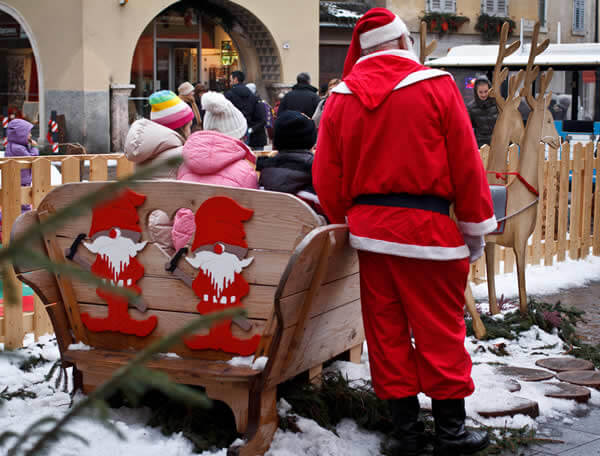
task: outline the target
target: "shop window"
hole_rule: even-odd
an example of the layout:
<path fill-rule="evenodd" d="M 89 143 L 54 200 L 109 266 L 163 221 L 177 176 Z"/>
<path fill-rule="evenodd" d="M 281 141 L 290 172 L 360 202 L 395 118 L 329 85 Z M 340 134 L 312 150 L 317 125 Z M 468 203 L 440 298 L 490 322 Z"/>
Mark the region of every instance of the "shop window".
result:
<path fill-rule="evenodd" d="M 39 95 L 37 65 L 29 39 L 25 31 L 13 17 L 0 11 L 0 116 L 10 118 L 23 118 L 33 123 L 35 127 L 33 134 L 35 138 L 38 133 L 39 109 Z"/>
<path fill-rule="evenodd" d="M 451 13 L 455 13 L 456 9 L 456 0 L 427 0 L 427 12 L 436 12 Z"/>
<path fill-rule="evenodd" d="M 508 0 L 482 0 L 482 4 L 481 9 L 483 14 L 495 16 L 508 16 Z"/>

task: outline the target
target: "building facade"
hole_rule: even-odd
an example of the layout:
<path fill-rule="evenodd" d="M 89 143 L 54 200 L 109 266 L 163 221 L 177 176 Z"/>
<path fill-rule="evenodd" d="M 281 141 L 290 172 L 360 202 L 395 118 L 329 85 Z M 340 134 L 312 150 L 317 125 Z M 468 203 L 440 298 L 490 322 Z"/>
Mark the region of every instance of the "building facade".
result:
<path fill-rule="evenodd" d="M 122 140 L 131 116 L 130 110 L 139 108 L 135 101 L 158 89 L 175 89 L 184 80 L 203 82 L 216 89 L 222 88 L 227 72 L 233 68 L 245 70 L 248 81 L 256 82 L 262 95 L 267 98 L 281 86 L 289 86 L 301 70 L 318 75 L 319 0 L 304 1 L 299 9 L 297 0 L 56 0 L 50 2 L 35 0 L 0 0 L 0 12 L 6 24 L 0 24 L 0 53 L 11 68 L 3 86 L 5 93 L 0 95 L 0 115 L 10 108 L 27 118 L 39 122 L 39 136 L 44 139 L 50 114 L 52 110 L 65 116 L 67 141 L 83 143 L 92 154 L 122 149 Z M 15 88 L 24 94 L 13 96 Z"/>

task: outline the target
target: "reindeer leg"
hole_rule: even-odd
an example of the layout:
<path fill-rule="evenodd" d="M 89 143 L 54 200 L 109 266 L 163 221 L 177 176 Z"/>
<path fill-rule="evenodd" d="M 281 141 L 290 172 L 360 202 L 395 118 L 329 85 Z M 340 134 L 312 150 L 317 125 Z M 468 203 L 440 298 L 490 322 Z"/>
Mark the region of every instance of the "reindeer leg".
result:
<path fill-rule="evenodd" d="M 486 329 L 482 321 L 475 305 L 470 284 L 467 281 L 467 285 L 465 291 L 465 301 L 467 310 L 472 317 L 473 329 L 475 335 L 477 339 L 482 339 L 486 334 Z"/>
<path fill-rule="evenodd" d="M 495 242 L 487 242 L 485 246 L 486 270 L 488 293 L 490 312 L 494 315 L 499 313 L 500 311 L 497 303 L 495 287 Z"/>
<path fill-rule="evenodd" d="M 527 296 L 526 292 L 525 275 L 525 265 L 526 248 L 527 246 L 525 241 L 522 246 L 520 241 L 517 245 L 517 242 L 513 249 L 515 256 L 517 268 L 518 281 L 519 295 L 520 311 L 522 315 L 526 315 L 528 310 Z"/>

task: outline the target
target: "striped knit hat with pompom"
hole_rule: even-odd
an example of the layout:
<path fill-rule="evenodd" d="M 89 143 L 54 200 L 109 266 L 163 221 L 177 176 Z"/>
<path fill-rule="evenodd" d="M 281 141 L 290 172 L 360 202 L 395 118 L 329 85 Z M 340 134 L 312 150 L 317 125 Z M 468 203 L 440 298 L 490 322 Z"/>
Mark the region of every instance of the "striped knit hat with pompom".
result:
<path fill-rule="evenodd" d="M 193 120 L 194 116 L 192 109 L 174 93 L 168 90 L 163 90 L 150 95 L 149 102 L 152 108 L 150 116 L 151 120 L 171 129 L 175 130 L 185 125 L 189 122 Z"/>

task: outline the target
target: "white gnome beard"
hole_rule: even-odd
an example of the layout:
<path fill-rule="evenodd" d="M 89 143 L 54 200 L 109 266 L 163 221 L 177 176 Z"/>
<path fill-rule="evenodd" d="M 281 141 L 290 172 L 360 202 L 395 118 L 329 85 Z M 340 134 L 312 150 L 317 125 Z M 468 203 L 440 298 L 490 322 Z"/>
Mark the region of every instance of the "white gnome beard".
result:
<path fill-rule="evenodd" d="M 120 231 L 117 229 L 117 237 L 113 238 L 106 236 L 100 236 L 90 243 L 84 242 L 85 247 L 93 253 L 101 255 L 103 260 L 108 262 L 111 271 L 115 282 L 125 268 L 129 265 L 131 258 L 135 257 L 146 245 L 147 241 L 136 243 L 128 237 L 121 236 Z"/>
<path fill-rule="evenodd" d="M 198 251 L 195 255 L 186 257 L 186 261 L 193 267 L 200 270 L 211 278 L 211 285 L 216 292 L 217 297 L 220 297 L 222 293 L 234 280 L 236 273 L 239 273 L 253 261 L 253 258 L 241 260 L 235 255 L 227 252 L 219 254 L 209 251 Z"/>

